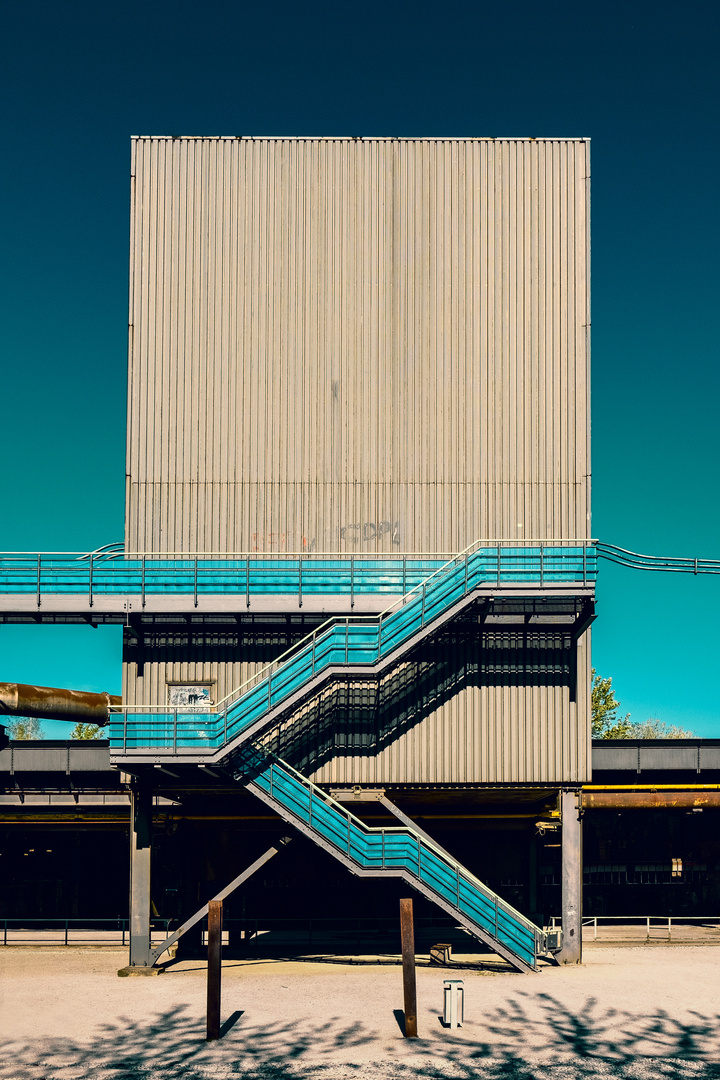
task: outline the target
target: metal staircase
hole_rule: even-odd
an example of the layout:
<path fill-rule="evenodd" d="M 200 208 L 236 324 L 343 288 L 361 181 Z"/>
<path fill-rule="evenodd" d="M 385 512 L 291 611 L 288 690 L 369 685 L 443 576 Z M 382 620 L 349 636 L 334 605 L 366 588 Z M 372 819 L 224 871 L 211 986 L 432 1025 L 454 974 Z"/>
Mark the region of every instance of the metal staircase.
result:
<path fill-rule="evenodd" d="M 405 880 L 521 972 L 536 970 L 538 956 L 547 950 L 546 935 L 424 835 L 410 827 L 371 828 L 291 766 L 251 743 L 335 676 L 377 676 L 400 661 L 423 640 L 454 619 L 477 600 L 478 590 L 489 582 L 497 584 L 504 571 L 496 552 L 478 543 L 447 562 L 379 616 L 331 619 L 212 710 L 122 709 L 110 718 L 111 757 L 118 765 L 147 765 L 173 761 L 186 764 L 222 764 L 236 779 L 283 818 L 359 876 L 395 876 Z M 564 547 L 543 551 L 539 560 L 536 551 L 516 550 L 512 577 L 532 588 L 550 580 L 586 580 L 596 569 L 583 545 L 570 552 Z"/>
<path fill-rule="evenodd" d="M 287 714 L 329 681 L 339 676 L 376 677 L 402 660 L 416 645 L 454 619 L 477 599 L 480 587 L 497 583 L 501 575 L 494 551 L 490 557 L 481 542 L 450 560 L 378 616 L 349 616 L 328 620 L 305 639 L 260 672 L 215 707 L 168 710 L 167 706 L 123 707 L 110 716 L 111 755 L 119 763 L 158 763 L 171 760 L 208 764 L 219 763 Z M 530 587 L 558 578 L 565 582 L 572 573 L 580 580 L 594 572 L 594 560 L 589 571 L 586 547 L 546 549 L 539 564 L 534 550 L 519 549 L 523 557 L 515 559 L 513 578 Z"/>
<path fill-rule="evenodd" d="M 285 762 L 255 747 L 245 747 L 233 760 L 234 777 L 286 821 L 329 853 L 353 873 L 362 877 L 392 876 L 401 878 L 447 913 L 474 936 L 486 944 L 522 973 L 536 970 L 538 956 L 548 951 L 546 934 L 424 836 L 409 827 L 370 827 Z"/>

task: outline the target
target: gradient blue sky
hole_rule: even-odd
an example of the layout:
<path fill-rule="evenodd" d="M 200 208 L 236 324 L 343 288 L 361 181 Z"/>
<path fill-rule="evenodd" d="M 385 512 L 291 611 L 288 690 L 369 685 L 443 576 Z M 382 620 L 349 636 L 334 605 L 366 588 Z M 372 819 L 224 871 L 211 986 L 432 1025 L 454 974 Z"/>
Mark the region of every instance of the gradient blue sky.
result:
<path fill-rule="evenodd" d="M 2 350 L 2 443 L 0 547 L 6 550 L 88 550 L 123 536 L 129 174 L 130 134 L 385 135 L 590 137 L 592 141 L 593 458 L 594 536 L 640 552 L 720 557 L 718 375 L 719 131 L 718 55 L 720 4 L 663 2 L 361 3 L 123 2 L 26 0 L 5 6 L 0 31 L 4 167 L 0 175 Z M 592 651 L 597 670 L 612 677 L 623 708 L 637 721 L 653 716 L 719 738 L 718 666 L 720 578 L 636 573 L 603 565 Z M 119 629 L 0 627 L 0 679 L 119 691 Z M 57 736 L 68 728 L 46 723 L 47 734 Z"/>

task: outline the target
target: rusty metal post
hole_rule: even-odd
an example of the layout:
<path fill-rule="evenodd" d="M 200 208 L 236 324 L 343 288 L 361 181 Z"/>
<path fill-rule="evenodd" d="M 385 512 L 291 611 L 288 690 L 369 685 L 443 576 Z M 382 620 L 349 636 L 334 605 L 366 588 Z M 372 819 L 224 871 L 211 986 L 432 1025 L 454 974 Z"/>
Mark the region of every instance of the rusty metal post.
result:
<path fill-rule="evenodd" d="M 222 901 L 213 900 L 208 903 L 208 958 L 207 981 L 207 1030 L 206 1037 L 208 1041 L 219 1039 L 220 1035 L 221 973 L 222 939 L 223 905 Z"/>
<path fill-rule="evenodd" d="M 412 899 L 400 899 L 400 906 L 404 1004 L 405 1038 L 417 1038 L 417 1007 L 413 905 Z"/>

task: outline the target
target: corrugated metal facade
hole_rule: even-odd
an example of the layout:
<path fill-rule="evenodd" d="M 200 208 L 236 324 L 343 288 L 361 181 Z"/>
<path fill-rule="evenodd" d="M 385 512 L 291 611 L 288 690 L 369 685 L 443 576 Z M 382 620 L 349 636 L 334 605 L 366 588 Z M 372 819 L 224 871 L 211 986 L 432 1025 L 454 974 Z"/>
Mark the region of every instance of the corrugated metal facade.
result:
<path fill-rule="evenodd" d="M 581 140 L 176 139 L 142 138 L 133 141 L 126 545 L 132 551 L 336 550 L 455 551 L 482 537 L 568 538 L 588 536 L 588 143 Z"/>
<path fill-rule="evenodd" d="M 583 140 L 141 139 L 133 142 L 126 547 L 135 551 L 458 551 L 479 538 L 583 538 L 589 535 L 588 303 L 589 144 Z M 580 647 L 576 675 L 570 676 L 571 652 L 561 635 L 529 656 L 526 645 L 506 639 L 501 660 L 487 639 L 480 650 L 440 642 L 375 686 L 334 683 L 269 741 L 305 773 L 322 783 L 490 783 L 583 781 L 590 775 L 589 632 Z M 125 650 L 123 697 L 127 704 L 166 704 L 168 682 L 211 682 L 218 701 L 289 645 L 280 631 L 263 640 L 217 635 L 206 642 L 156 634 L 139 670 L 131 644 Z"/>

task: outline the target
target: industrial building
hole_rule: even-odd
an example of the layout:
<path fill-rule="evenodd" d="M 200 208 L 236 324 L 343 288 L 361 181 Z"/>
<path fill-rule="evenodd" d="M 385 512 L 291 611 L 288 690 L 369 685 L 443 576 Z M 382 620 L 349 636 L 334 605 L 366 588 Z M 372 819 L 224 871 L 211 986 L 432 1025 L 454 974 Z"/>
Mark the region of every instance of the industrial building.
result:
<path fill-rule="evenodd" d="M 79 913 L 110 912 L 130 862 L 130 966 L 149 968 L 159 958 L 149 936 L 153 917 L 180 922 L 266 852 L 264 866 L 228 900 L 242 935 L 249 920 L 389 918 L 400 889 L 414 888 L 424 914 L 470 934 L 521 971 L 534 970 L 541 955 L 575 963 L 581 956 L 582 812 L 591 795 L 590 640 L 598 550 L 590 534 L 589 379 L 589 141 L 582 139 L 142 138 L 132 143 L 126 524 L 124 542 L 85 556 L 6 557 L 1 567 L 3 621 L 123 623 L 122 704 L 110 703 L 109 745 L 16 747 L 3 751 L 7 837 L 56 826 L 86 854 L 89 835 L 101 836 L 106 868 L 89 893 L 62 900 Z M 46 910 L 58 908 L 59 875 L 48 872 Z M 698 746 L 706 771 L 720 768 L 711 745 Z M 546 932 L 546 917 L 562 914 L 563 938 Z"/>

